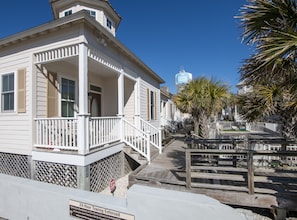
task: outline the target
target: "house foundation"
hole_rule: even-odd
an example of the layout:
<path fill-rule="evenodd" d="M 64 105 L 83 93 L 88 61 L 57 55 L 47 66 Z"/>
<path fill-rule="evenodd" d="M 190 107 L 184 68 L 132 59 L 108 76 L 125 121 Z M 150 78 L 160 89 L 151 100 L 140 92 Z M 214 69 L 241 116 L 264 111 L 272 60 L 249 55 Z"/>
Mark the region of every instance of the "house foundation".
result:
<path fill-rule="evenodd" d="M 118 179 L 131 171 L 132 169 L 123 151 L 119 151 L 104 158 L 101 158 L 89 164 L 81 166 L 82 165 L 77 165 L 43 161 L 39 160 L 32 160 L 32 156 L 4 153 L 0 153 L 0 159 L 1 163 L 0 168 L 0 173 L 13 176 L 36 180 L 42 182 L 50 183 L 62 186 L 96 192 L 100 192 L 108 187 L 111 179 Z"/>

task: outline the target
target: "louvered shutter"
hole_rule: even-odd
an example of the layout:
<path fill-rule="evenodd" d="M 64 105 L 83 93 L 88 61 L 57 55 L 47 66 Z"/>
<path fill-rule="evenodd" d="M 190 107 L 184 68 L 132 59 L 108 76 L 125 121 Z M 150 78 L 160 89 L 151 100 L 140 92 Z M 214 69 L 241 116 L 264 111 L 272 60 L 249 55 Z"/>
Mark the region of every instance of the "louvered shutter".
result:
<path fill-rule="evenodd" d="M 57 117 L 58 115 L 58 94 L 57 87 L 58 89 L 57 74 L 55 73 L 48 73 L 47 92 L 47 117 Z"/>
<path fill-rule="evenodd" d="M 20 113 L 25 113 L 26 111 L 26 70 L 25 68 L 23 69 L 19 69 L 18 72 L 17 95 L 18 95 L 17 104 L 17 112 Z"/>

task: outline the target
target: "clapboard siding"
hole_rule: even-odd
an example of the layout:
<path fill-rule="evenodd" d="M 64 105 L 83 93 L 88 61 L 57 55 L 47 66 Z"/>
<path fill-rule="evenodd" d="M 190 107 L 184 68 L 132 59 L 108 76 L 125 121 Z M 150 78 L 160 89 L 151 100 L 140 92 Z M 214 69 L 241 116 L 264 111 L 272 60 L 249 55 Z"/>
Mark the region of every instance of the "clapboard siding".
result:
<path fill-rule="evenodd" d="M 4 74 L 14 72 L 15 86 L 14 90 L 16 99 L 15 102 L 15 112 L 0 112 L 0 151 L 3 152 L 18 153 L 27 154 L 31 151 L 32 147 L 32 135 L 31 131 L 32 117 L 30 94 L 30 86 L 31 64 L 30 66 L 31 54 L 29 53 L 24 52 L 18 53 L 12 56 L 0 57 L 0 75 Z M 18 89 L 17 85 L 18 75 L 18 70 L 22 69 L 26 69 L 25 90 L 26 90 L 25 95 L 26 100 L 25 111 L 21 113 L 17 113 L 17 94 Z"/>
<path fill-rule="evenodd" d="M 124 113 L 125 117 L 128 121 L 133 122 L 134 115 L 135 109 L 135 99 L 134 84 L 135 83 L 130 80 L 126 79 L 125 82 L 125 89 L 124 106 Z"/>
<path fill-rule="evenodd" d="M 160 91 L 158 88 L 154 87 L 150 84 L 144 81 L 145 80 L 140 80 L 140 117 L 144 119 L 145 120 L 149 120 L 148 117 L 148 108 L 149 102 L 148 104 L 147 90 L 156 92 L 156 119 L 154 120 L 149 121 L 151 124 L 158 128 L 160 125 Z"/>
<path fill-rule="evenodd" d="M 36 75 L 36 116 L 37 118 L 42 117 L 42 118 L 46 117 L 47 113 L 47 91 L 47 80 L 45 75 L 39 71 L 38 71 Z"/>

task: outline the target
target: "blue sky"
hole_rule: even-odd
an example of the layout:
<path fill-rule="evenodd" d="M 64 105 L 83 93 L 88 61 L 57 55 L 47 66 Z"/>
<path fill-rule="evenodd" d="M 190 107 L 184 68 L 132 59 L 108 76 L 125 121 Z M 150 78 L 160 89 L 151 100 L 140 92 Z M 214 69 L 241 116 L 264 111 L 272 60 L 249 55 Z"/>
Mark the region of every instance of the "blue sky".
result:
<path fill-rule="evenodd" d="M 192 73 L 193 78 L 203 76 L 210 78 L 214 78 L 228 84 L 233 92 L 237 92 L 235 85 L 239 82 L 239 75 L 238 70 L 242 64 L 243 60 L 249 57 L 252 52 L 250 48 L 241 42 L 241 31 L 239 28 L 239 20 L 234 18 L 239 12 L 240 7 L 247 3 L 246 0 L 230 0 L 226 1 L 218 0 L 213 1 L 195 0 L 185 0 L 181 1 L 173 0 L 109 0 L 112 5 L 122 18 L 117 34 L 117 38 L 129 49 L 154 71 L 162 77 L 166 82 L 163 86 L 169 86 L 171 92 L 175 94 L 176 90 L 174 76 L 182 68 L 186 71 Z M 18 0 L 18 2 L 14 1 L 5 1 L 1 2 L 0 13 L 0 38 L 6 37 L 19 32 L 48 22 L 53 19 L 49 0 L 34 0 L 24 1 Z"/>

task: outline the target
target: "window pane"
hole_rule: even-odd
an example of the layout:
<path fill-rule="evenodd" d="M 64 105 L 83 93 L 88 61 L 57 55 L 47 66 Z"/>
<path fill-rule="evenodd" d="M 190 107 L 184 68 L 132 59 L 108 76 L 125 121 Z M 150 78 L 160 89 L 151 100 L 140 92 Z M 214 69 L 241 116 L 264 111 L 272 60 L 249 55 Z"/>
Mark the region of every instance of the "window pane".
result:
<path fill-rule="evenodd" d="M 62 107 L 61 111 L 62 117 L 67 117 L 67 102 L 62 101 L 61 109 Z"/>
<path fill-rule="evenodd" d="M 8 74 L 9 80 L 9 89 L 8 87 L 9 91 L 13 91 L 14 89 L 14 74 L 10 74 L 9 76 Z"/>
<path fill-rule="evenodd" d="M 75 86 L 73 85 L 74 86 L 70 85 L 69 88 L 69 94 L 68 98 L 69 100 L 73 100 L 74 102 L 75 98 Z"/>
<path fill-rule="evenodd" d="M 67 105 L 68 103 L 68 115 L 66 116 L 70 117 L 74 117 L 74 103 L 69 103 L 68 101 Z"/>
<path fill-rule="evenodd" d="M 9 73 L 11 74 L 2 75 L 2 96 L 1 109 L 4 111 L 10 110 L 14 110 L 14 75 L 13 73 Z"/>
<path fill-rule="evenodd" d="M 12 94 L 10 93 L 6 93 L 8 94 L 5 94 L 2 96 L 3 102 L 2 101 L 3 105 L 3 110 L 5 111 L 9 110 L 13 110 L 14 108 L 14 96 L 13 92 Z"/>
<path fill-rule="evenodd" d="M 64 12 L 64 16 L 68 16 L 72 14 L 72 10 L 71 10 Z"/>
<path fill-rule="evenodd" d="M 68 99 L 68 86 L 64 84 L 62 84 L 62 92 L 61 90 L 62 96 L 61 94 L 62 98 L 63 99 Z"/>
<path fill-rule="evenodd" d="M 14 93 L 10 93 L 12 94 L 9 94 L 9 110 L 14 110 Z"/>
<path fill-rule="evenodd" d="M 4 92 L 8 91 L 8 83 L 9 85 L 8 79 L 8 75 L 4 75 L 2 78 L 2 91 Z"/>
<path fill-rule="evenodd" d="M 61 113 L 62 117 L 73 117 L 74 115 L 74 111 L 75 93 L 75 81 L 62 78 L 62 83 L 61 94 L 62 98 L 61 109 Z"/>
<path fill-rule="evenodd" d="M 107 20 L 107 26 L 110 30 L 112 27 L 112 23 L 108 18 Z"/>

